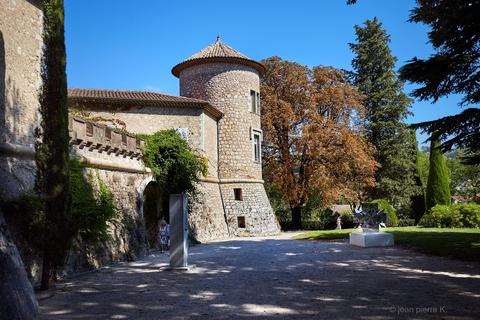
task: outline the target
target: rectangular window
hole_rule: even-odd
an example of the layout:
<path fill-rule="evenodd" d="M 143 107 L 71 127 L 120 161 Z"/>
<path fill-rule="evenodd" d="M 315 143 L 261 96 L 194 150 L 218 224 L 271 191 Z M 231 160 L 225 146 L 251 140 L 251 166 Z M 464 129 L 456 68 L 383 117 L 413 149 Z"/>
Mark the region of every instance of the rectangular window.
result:
<path fill-rule="evenodd" d="M 254 90 L 250 90 L 249 103 L 249 107 L 248 105 L 249 111 L 254 113 L 256 108 L 256 92 Z"/>
<path fill-rule="evenodd" d="M 260 115 L 260 95 L 257 91 L 256 96 L 256 113 Z"/>
<path fill-rule="evenodd" d="M 176 132 L 179 133 L 182 138 L 185 142 L 189 142 L 189 128 L 175 128 Z"/>
<path fill-rule="evenodd" d="M 254 161 L 256 162 L 260 162 L 261 160 L 261 148 L 260 139 L 260 135 L 258 132 L 254 132 L 253 135 L 253 151 Z"/>
<path fill-rule="evenodd" d="M 234 188 L 234 199 L 239 201 L 243 201 L 243 197 L 242 190 L 241 188 Z"/>
<path fill-rule="evenodd" d="M 245 217 L 243 216 L 238 216 L 237 218 L 237 222 L 238 228 L 246 228 L 245 219 Z"/>

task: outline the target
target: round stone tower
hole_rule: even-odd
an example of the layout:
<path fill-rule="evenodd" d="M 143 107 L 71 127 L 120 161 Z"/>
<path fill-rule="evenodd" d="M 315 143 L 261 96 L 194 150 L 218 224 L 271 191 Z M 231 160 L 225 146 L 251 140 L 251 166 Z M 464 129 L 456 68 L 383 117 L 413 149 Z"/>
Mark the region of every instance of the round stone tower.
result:
<path fill-rule="evenodd" d="M 190 57 L 173 68 L 172 73 L 180 79 L 180 96 L 205 100 L 225 114 L 218 122 L 218 175 L 225 214 L 230 232 L 237 235 L 250 235 L 275 233 L 279 231 L 278 227 L 263 185 L 261 161 L 261 151 L 262 135 L 260 117 L 260 78 L 266 70 L 264 66 L 226 45 L 217 37 L 216 42 Z"/>

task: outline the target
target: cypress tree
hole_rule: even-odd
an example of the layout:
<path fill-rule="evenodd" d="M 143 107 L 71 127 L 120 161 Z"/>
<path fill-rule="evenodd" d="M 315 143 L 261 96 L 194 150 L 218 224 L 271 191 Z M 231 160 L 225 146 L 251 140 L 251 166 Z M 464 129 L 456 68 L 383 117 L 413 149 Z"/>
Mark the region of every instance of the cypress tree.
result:
<path fill-rule="evenodd" d="M 367 108 L 366 136 L 368 140 L 377 148 L 376 159 L 381 166 L 376 173 L 377 186 L 371 193 L 370 197 L 386 199 L 395 206 L 410 207 L 410 197 L 418 193 L 418 187 L 415 181 L 415 175 L 416 171 L 415 158 L 416 147 L 412 142 L 410 130 L 403 121 L 409 113 L 409 108 L 412 101 L 403 91 L 403 82 L 398 79 L 395 70 L 396 57 L 392 55 L 389 45 L 390 38 L 377 18 L 365 22 L 363 27 L 355 25 L 356 38 L 357 42 L 349 45 L 356 55 L 352 62 L 355 73 L 354 81 L 360 91 L 365 97 L 364 104 Z"/>
<path fill-rule="evenodd" d="M 43 253 L 41 290 L 49 289 L 49 281 L 57 267 L 63 264 L 73 235 L 73 229 L 70 214 L 69 180 L 68 171 L 69 148 L 67 98 L 66 55 L 64 37 L 64 5 L 63 0 L 42 0 L 44 16 L 42 76 L 43 86 L 40 98 L 40 111 L 42 119 L 38 132 L 38 137 L 41 142 L 36 145 L 36 159 L 38 171 L 37 178 L 37 189 L 44 199 L 44 222 L 45 230 L 43 236 Z"/>
<path fill-rule="evenodd" d="M 451 197 L 449 183 L 449 176 L 445 158 L 441 150 L 439 138 L 434 135 L 431 139 L 430 160 L 429 173 L 426 191 L 426 209 L 427 211 L 438 204 L 447 205 L 451 205 Z"/>
<path fill-rule="evenodd" d="M 417 142 L 416 138 L 416 134 L 415 130 L 412 130 L 412 139 L 414 143 L 415 147 L 415 163 L 416 167 L 415 178 L 415 183 L 418 188 L 417 194 L 414 194 L 411 198 L 411 208 L 412 214 L 411 216 L 415 219 L 415 223 L 419 222 L 425 212 L 425 187 L 423 184 L 421 177 L 420 160 L 419 162 L 420 157 L 420 153 Z"/>

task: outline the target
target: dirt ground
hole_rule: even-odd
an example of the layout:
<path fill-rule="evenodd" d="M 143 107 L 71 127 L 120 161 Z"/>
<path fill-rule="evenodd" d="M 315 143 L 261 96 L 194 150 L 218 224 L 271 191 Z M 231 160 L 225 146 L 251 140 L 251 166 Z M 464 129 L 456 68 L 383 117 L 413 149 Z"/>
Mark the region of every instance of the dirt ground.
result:
<path fill-rule="evenodd" d="M 395 247 L 387 248 L 356 248 L 345 242 L 329 242 L 288 240 L 293 234 L 283 234 L 276 237 L 235 239 L 190 247 L 189 263 L 195 266 L 187 271 L 170 271 L 163 268 L 169 263 L 166 254 L 155 253 L 139 261 L 121 264 L 77 277 L 58 284 L 56 288 L 40 296 L 41 319 L 308 319 L 480 319 L 480 264 L 424 255 L 416 252 Z"/>

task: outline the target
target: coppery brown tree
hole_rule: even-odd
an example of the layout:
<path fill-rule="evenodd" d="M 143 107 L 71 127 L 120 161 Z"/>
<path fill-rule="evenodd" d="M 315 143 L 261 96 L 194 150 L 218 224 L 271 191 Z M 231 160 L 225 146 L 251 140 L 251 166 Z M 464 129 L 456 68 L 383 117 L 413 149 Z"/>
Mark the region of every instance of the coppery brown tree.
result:
<path fill-rule="evenodd" d="M 372 155 L 373 147 L 365 141 L 362 135 L 362 121 L 365 111 L 362 101 L 362 95 L 349 82 L 345 73 L 340 70 L 329 67 L 316 67 L 311 69 L 293 62 L 285 61 L 276 56 L 262 61 L 268 70 L 262 81 L 262 120 L 264 135 L 264 154 L 265 172 L 269 175 L 268 179 L 281 194 L 284 201 L 289 204 L 292 215 L 292 228 L 300 228 L 302 207 L 312 195 L 319 198 L 325 207 L 341 198 L 351 201 L 359 201 L 364 189 L 375 184 L 374 175 L 377 165 Z"/>

